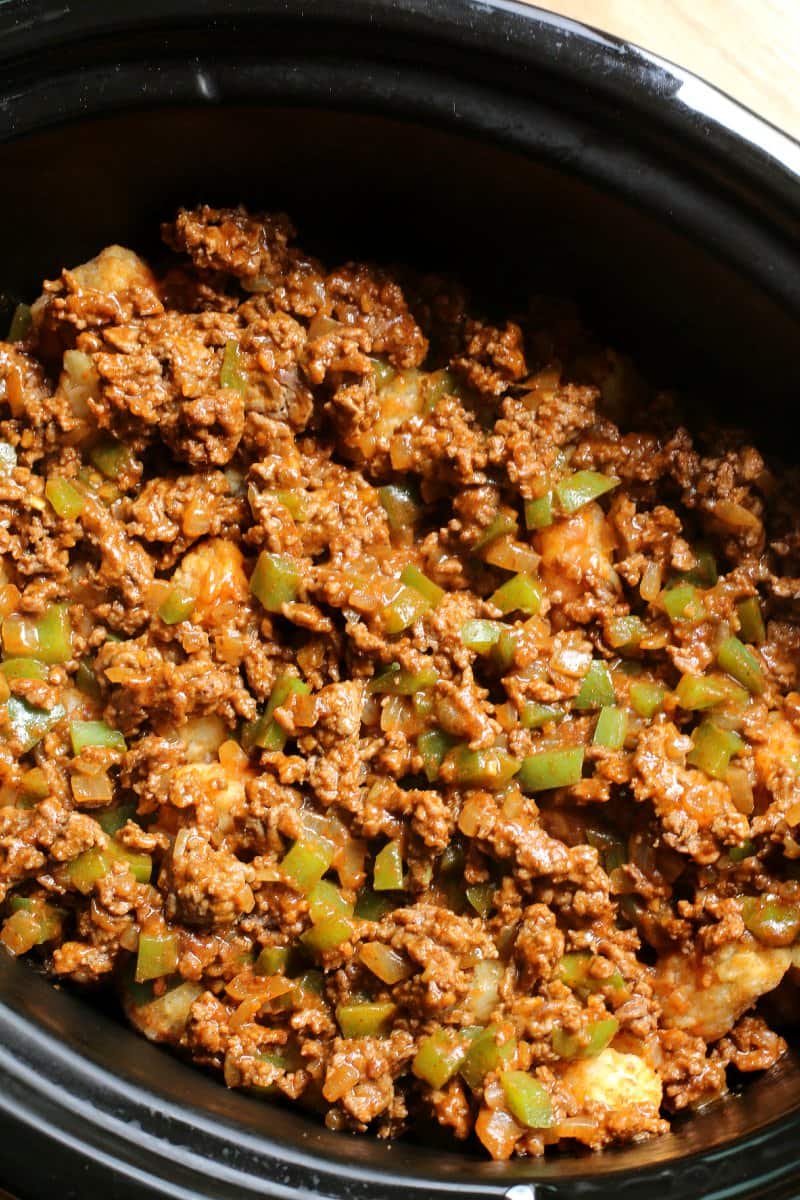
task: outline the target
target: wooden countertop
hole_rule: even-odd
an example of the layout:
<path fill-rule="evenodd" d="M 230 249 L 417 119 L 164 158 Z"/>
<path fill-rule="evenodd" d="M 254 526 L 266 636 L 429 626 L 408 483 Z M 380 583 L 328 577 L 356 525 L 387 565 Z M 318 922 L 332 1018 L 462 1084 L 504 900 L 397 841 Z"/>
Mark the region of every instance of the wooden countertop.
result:
<path fill-rule="evenodd" d="M 569 16 L 639 44 L 695 72 L 800 141 L 800 0 L 540 0 L 540 6 Z"/>

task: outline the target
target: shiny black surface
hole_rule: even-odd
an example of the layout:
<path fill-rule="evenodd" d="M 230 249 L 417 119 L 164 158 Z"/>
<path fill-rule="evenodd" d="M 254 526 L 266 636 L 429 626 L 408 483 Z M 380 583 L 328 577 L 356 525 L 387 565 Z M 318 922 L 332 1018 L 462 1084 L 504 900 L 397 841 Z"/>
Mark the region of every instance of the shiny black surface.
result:
<path fill-rule="evenodd" d="M 204 200 L 287 207 L 301 227 L 301 242 L 333 256 L 368 254 L 454 268 L 503 309 L 533 285 L 578 296 L 591 322 L 643 359 L 664 384 L 690 385 L 698 404 L 741 415 L 786 454 L 800 380 L 800 199 L 797 146 L 676 68 L 566 21 L 518 5 L 437 0 L 325 0 L 308 6 L 269 0 L 140 0 L 139 4 L 0 0 L 0 287 L 28 296 L 39 280 L 115 239 L 152 253 L 153 231 L 176 204 Z M 54 987 L 17 962 L 0 960 L 0 1181 L 24 1199 L 127 1200 L 142 1197 L 335 1197 L 378 1200 L 447 1196 L 476 1197 L 788 1197 L 800 1194 L 795 1148 L 800 1132 L 800 1071 L 792 1058 L 727 1103 L 680 1123 L 667 1138 L 603 1154 L 494 1165 L 456 1149 L 332 1135 L 312 1119 L 226 1091 L 216 1080 L 142 1041 L 105 1011 Z"/>

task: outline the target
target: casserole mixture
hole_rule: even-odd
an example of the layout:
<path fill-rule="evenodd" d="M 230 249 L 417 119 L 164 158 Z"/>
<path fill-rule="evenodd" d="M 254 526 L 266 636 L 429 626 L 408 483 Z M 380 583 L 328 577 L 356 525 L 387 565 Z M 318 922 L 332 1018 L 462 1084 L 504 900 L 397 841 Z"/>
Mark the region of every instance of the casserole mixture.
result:
<path fill-rule="evenodd" d="M 173 263 L 162 275 L 120 246 L 46 284 L 31 311 L 20 306 L 0 355 L 0 867 L 3 947 L 81 985 L 113 983 L 140 1031 L 224 1072 L 226 1084 L 311 1106 L 331 1128 L 393 1136 L 439 1123 L 460 1140 L 475 1136 L 492 1158 L 537 1154 L 565 1138 L 593 1148 L 666 1130 L 669 1115 L 724 1095 L 732 1072 L 766 1069 L 786 1050 L 773 1028 L 794 1005 L 800 899 L 799 512 L 796 475 L 775 475 L 743 435 L 718 429 L 691 440 L 672 396 L 650 390 L 626 360 L 594 343 L 567 307 L 536 301 L 513 321 L 473 318 L 463 289 L 441 279 L 350 264 L 331 272 L 296 248 L 287 218 L 198 208 L 163 229 Z"/>

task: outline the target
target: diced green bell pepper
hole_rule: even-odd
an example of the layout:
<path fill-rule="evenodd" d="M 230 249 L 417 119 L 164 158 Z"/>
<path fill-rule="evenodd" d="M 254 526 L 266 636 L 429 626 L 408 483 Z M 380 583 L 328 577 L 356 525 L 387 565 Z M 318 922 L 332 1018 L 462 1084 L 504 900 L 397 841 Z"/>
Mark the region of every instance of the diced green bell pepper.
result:
<path fill-rule="evenodd" d="M 633 682 L 630 686 L 629 694 L 631 706 L 638 715 L 645 719 L 651 719 L 662 706 L 666 693 L 666 688 L 657 683 L 643 680 Z"/>
<path fill-rule="evenodd" d="M 555 490 L 562 510 L 565 514 L 570 515 L 586 504 L 596 499 L 619 485 L 619 479 L 588 470 L 580 470 L 557 484 Z"/>
<path fill-rule="evenodd" d="M 336 1007 L 336 1017 L 343 1037 L 348 1038 L 371 1037 L 383 1037 L 389 1033 L 392 1020 L 397 1012 L 397 1007 L 394 1003 L 373 1001 L 359 1003 L 341 1004 Z"/>
<path fill-rule="evenodd" d="M 515 535 L 518 530 L 518 521 L 515 514 L 505 511 L 499 511 L 485 531 L 472 547 L 472 552 L 477 555 L 488 546 L 500 537 L 508 534 Z"/>
<path fill-rule="evenodd" d="M 492 883 L 485 883 L 471 886 L 466 888 L 466 898 L 474 910 L 483 918 L 487 918 L 493 906 L 493 900 L 496 889 L 496 885 Z"/>
<path fill-rule="evenodd" d="M 437 683 L 439 676 L 437 670 L 431 665 L 414 672 L 403 669 L 399 663 L 393 663 L 382 673 L 373 677 L 368 686 L 368 692 L 379 694 L 402 695 L 414 695 L 421 690 L 432 687 Z"/>
<path fill-rule="evenodd" d="M 736 607 L 739 620 L 741 637 L 744 642 L 760 645 L 766 641 L 766 629 L 758 598 L 754 596 L 739 601 Z"/>
<path fill-rule="evenodd" d="M 481 654 L 486 653 L 497 643 L 503 631 L 503 626 L 500 622 L 484 619 L 470 619 L 462 625 L 460 633 L 462 643 L 469 649 Z"/>
<path fill-rule="evenodd" d="M 520 715 L 520 723 L 523 729 L 538 729 L 550 723 L 557 723 L 564 719 L 565 714 L 563 710 L 558 707 L 527 700 L 523 705 Z"/>
<path fill-rule="evenodd" d="M 412 483 L 394 483 L 378 488 L 379 500 L 386 513 L 390 531 L 397 533 L 410 533 L 422 515 L 423 509 L 416 486 Z"/>
<path fill-rule="evenodd" d="M 707 616 L 704 603 L 697 590 L 692 584 L 682 583 L 662 591 L 661 597 L 664 609 L 672 622 L 685 621 L 696 624 L 704 620 Z"/>
<path fill-rule="evenodd" d="M 417 739 L 417 748 L 423 760 L 423 769 L 429 781 L 433 782 L 437 779 L 441 765 L 446 755 L 455 743 L 454 737 L 442 730 L 432 730 L 420 735 Z"/>
<path fill-rule="evenodd" d="M 296 566 L 289 560 L 279 555 L 263 550 L 258 559 L 250 581 L 250 590 L 268 612 L 275 614 L 281 613 L 283 605 L 294 602 L 297 598 L 300 588 L 300 578 Z"/>
<path fill-rule="evenodd" d="M 524 506 L 525 523 L 528 530 L 536 530 L 546 528 L 552 525 L 554 519 L 553 506 L 553 495 L 551 491 L 541 497 L 525 501 Z"/>
<path fill-rule="evenodd" d="M 744 747 L 742 739 L 733 731 L 721 728 L 709 720 L 705 720 L 692 734 L 693 747 L 687 756 L 687 763 L 698 768 L 715 779 L 724 779 L 729 766 L 731 757 L 741 752 Z"/>
<path fill-rule="evenodd" d="M 391 635 L 399 634 L 412 625 L 431 609 L 431 603 L 415 588 L 402 585 L 394 595 L 381 610 L 381 615 L 384 627 L 387 633 Z"/>
<path fill-rule="evenodd" d="M 574 710 L 582 711 L 613 706 L 615 702 L 615 696 L 614 687 L 608 667 L 604 661 L 595 658 L 591 664 L 584 678 L 579 691 L 572 703 Z"/>
<path fill-rule="evenodd" d="M 36 659 L 20 657 L 7 659 L 0 664 L 0 670 L 7 679 L 33 679 L 41 681 L 47 681 L 49 673 L 46 665 Z"/>
<path fill-rule="evenodd" d="M 448 752 L 443 768 L 448 778 L 458 785 L 484 787 L 494 791 L 501 791 L 520 769 L 520 762 L 500 747 L 473 750 L 466 744 L 459 744 Z"/>
<path fill-rule="evenodd" d="M 724 670 L 752 693 L 760 694 L 764 691 L 765 683 L 761 663 L 753 651 L 735 636 L 730 636 L 723 641 L 717 650 L 717 661 L 722 669 Z"/>
<path fill-rule="evenodd" d="M 403 583 L 419 592 L 432 608 L 435 610 L 445 595 L 445 590 L 430 579 L 414 565 L 409 564 L 402 570 L 400 578 Z"/>
<path fill-rule="evenodd" d="M 402 850 L 400 841 L 396 839 L 388 842 L 378 853 L 375 858 L 373 874 L 373 888 L 377 892 L 403 890 L 403 867 Z"/>
<path fill-rule="evenodd" d="M 545 1129 L 553 1125 L 554 1117 L 551 1098 L 544 1085 L 527 1072 L 516 1070 L 502 1072 L 500 1080 L 509 1110 L 514 1118 L 525 1127 L 533 1129 Z"/>
<path fill-rule="evenodd" d="M 439 1091 L 458 1071 L 466 1057 L 469 1046 L 469 1039 L 460 1032 L 441 1028 L 431 1035 L 422 1039 L 412 1064 L 412 1070 L 415 1076 L 427 1083 L 433 1088 Z"/>
<path fill-rule="evenodd" d="M 94 746 L 105 747 L 118 751 L 124 751 L 128 748 L 123 734 L 99 720 L 87 721 L 76 720 L 70 723 L 70 738 L 74 755 L 79 755 L 84 748 Z"/>
<path fill-rule="evenodd" d="M 610 1017 L 590 1023 L 586 1030 L 586 1037 L 567 1033 L 558 1026 L 553 1030 L 552 1043 L 555 1053 L 564 1059 L 588 1058 L 597 1056 L 610 1042 L 618 1031 L 619 1023 L 616 1018 Z"/>
<path fill-rule="evenodd" d="M 235 339 L 230 339 L 225 344 L 219 378 L 220 387 L 232 389 L 244 394 L 246 387 L 246 379 L 242 369 L 239 343 Z"/>
<path fill-rule="evenodd" d="M 64 519 L 72 520 L 76 518 L 82 513 L 85 506 L 85 497 L 69 480 L 62 478 L 54 477 L 47 480 L 45 487 L 45 494 L 52 507 L 58 516 Z"/>
<path fill-rule="evenodd" d="M 602 708 L 595 728 L 592 744 L 616 750 L 624 745 L 627 729 L 627 715 L 624 709 L 614 706 Z"/>
<path fill-rule="evenodd" d="M 141 934 L 139 939 L 135 977 L 135 982 L 140 983 L 172 974 L 176 969 L 178 961 L 179 940 L 176 932 L 159 935 L 149 935 Z"/>
<path fill-rule="evenodd" d="M 518 611 L 526 615 L 536 615 L 540 610 L 542 602 L 542 588 L 540 583 L 531 576 L 525 573 L 519 573 L 501 585 L 489 598 L 489 603 L 499 609 L 503 615 Z"/>
<path fill-rule="evenodd" d="M 474 1038 L 460 1067 L 460 1072 L 465 1081 L 473 1091 L 481 1087 L 487 1074 L 513 1061 L 516 1051 L 516 1041 L 512 1036 L 499 1044 L 497 1040 L 498 1027 L 493 1024 L 488 1026 Z"/>
<path fill-rule="evenodd" d="M 64 708 L 58 704 L 48 711 L 35 707 L 22 698 L 11 696 L 7 702 L 8 726 L 13 737 L 20 744 L 20 753 L 28 753 L 64 715 Z"/>
<path fill-rule="evenodd" d="M 309 949 L 316 953 L 322 953 L 336 948 L 350 939 L 354 931 L 354 923 L 349 917 L 342 915 L 331 915 L 321 920 L 301 935 L 300 941 Z"/>
<path fill-rule="evenodd" d="M 640 617 L 633 615 L 615 618 L 609 622 L 608 631 L 608 644 L 613 648 L 622 650 L 633 649 L 637 647 L 647 632 L 647 627 Z"/>
<path fill-rule="evenodd" d="M 282 871 L 300 892 L 308 894 L 330 868 L 334 855 L 333 844 L 319 839 L 306 838 L 297 840 L 280 863 Z"/>
<path fill-rule="evenodd" d="M 196 603 L 196 597 L 179 588 L 173 588 L 167 595 L 158 610 L 158 615 L 165 624 L 171 626 L 189 619 L 193 613 Z"/>
<path fill-rule="evenodd" d="M 523 761 L 517 777 L 519 785 L 523 791 L 532 793 L 574 785 L 581 780 L 584 756 L 583 746 L 570 748 L 539 752 L 526 757 Z"/>
<path fill-rule="evenodd" d="M 742 902 L 742 915 L 746 928 L 757 940 L 770 947 L 786 947 L 794 944 L 800 933 L 800 904 L 780 900 L 777 896 L 746 896 Z"/>

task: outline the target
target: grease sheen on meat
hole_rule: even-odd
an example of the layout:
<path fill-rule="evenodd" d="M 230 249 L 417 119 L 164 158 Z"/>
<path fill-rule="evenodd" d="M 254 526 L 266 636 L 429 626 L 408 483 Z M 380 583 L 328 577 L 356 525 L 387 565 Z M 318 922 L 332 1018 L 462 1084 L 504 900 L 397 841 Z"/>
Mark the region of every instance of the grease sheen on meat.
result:
<path fill-rule="evenodd" d="M 594 1149 L 666 1130 L 671 1114 L 725 1095 L 728 1068 L 765 1070 L 786 1050 L 772 1024 L 796 1008 L 800 898 L 800 556 L 798 476 L 774 470 L 740 432 L 684 428 L 676 396 L 652 390 L 627 359 L 596 344 L 568 306 L 540 300 L 496 323 L 474 313 L 464 288 L 440 278 L 350 262 L 332 271 L 298 249 L 287 217 L 207 208 L 183 211 L 162 232 L 172 255 L 160 271 L 117 245 L 49 283 L 0 349 L 0 893 L 4 950 L 40 959 L 55 978 L 113 987 L 140 1032 L 224 1073 L 226 1085 L 307 1106 L 334 1128 L 394 1137 L 435 1123 L 500 1160 L 577 1142 Z"/>

